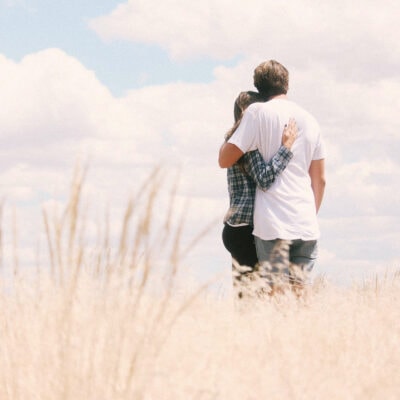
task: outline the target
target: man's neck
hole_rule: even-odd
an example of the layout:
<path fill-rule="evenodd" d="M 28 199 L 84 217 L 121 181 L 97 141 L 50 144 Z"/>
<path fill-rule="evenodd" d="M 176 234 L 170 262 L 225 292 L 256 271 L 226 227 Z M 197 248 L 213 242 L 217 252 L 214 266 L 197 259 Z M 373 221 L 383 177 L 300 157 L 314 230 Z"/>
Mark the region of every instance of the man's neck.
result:
<path fill-rule="evenodd" d="M 273 96 L 269 99 L 271 100 L 276 99 L 288 99 L 287 95 L 285 94 L 281 94 L 279 95 Z"/>

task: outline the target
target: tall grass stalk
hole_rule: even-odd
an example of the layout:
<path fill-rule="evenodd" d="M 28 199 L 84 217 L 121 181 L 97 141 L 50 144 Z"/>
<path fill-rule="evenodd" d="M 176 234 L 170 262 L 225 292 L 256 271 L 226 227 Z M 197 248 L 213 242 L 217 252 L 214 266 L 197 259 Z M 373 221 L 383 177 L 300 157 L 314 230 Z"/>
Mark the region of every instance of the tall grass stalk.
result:
<path fill-rule="evenodd" d="M 201 232 L 191 241 L 183 237 L 185 210 L 179 215 L 176 203 L 177 186 L 171 186 L 164 219 L 157 219 L 160 191 L 166 176 L 158 168 L 127 204 L 117 240 L 110 233 L 110 217 L 107 211 L 103 227 L 97 227 L 97 238 L 91 238 L 87 230 L 88 206 L 84 206 L 83 190 L 86 171 L 76 173 L 71 186 L 71 196 L 64 210 L 43 210 L 44 231 L 47 235 L 47 263 L 43 260 L 36 277 L 32 279 L 32 272 L 21 268 L 14 274 L 14 263 L 3 263 L 0 297 L 0 400 L 115 400 L 310 399 L 396 399 L 400 397 L 400 388 L 397 377 L 400 364 L 400 275 L 373 280 L 348 288 L 338 288 L 321 279 L 309 288 L 309 295 L 300 299 L 290 293 L 262 300 L 242 301 L 237 308 L 229 296 L 222 298 L 208 294 L 206 285 L 194 287 L 178 278 L 184 267 L 182 256 L 206 232 Z"/>

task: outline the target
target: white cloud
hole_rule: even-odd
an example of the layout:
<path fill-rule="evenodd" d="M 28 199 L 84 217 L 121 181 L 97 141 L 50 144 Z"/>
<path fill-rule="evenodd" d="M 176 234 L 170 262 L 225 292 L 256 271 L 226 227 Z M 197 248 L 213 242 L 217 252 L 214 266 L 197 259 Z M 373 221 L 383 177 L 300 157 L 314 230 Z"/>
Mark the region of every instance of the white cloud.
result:
<path fill-rule="evenodd" d="M 0 101 L 4 106 L 1 111 L 0 128 L 2 141 L 1 158 L 2 170 L 0 174 L 2 194 L 6 201 L 6 207 L 18 204 L 19 221 L 24 221 L 20 240 L 25 244 L 34 240 L 35 230 L 42 228 L 41 205 L 62 201 L 67 195 L 74 165 L 77 160 L 88 161 L 90 165 L 85 193 L 96 202 L 90 208 L 92 212 L 99 213 L 99 208 L 111 204 L 113 217 L 120 218 L 129 198 L 145 180 L 155 165 L 160 164 L 165 168 L 182 168 L 181 189 L 182 202 L 192 198 L 196 209 L 203 201 L 203 206 L 189 216 L 188 226 L 195 232 L 202 229 L 201 223 L 214 219 L 217 211 L 215 204 L 221 202 L 214 193 L 219 175 L 223 189 L 224 172 L 217 168 L 217 151 L 225 129 L 231 118 L 224 114 L 227 93 L 220 91 L 220 86 L 173 84 L 132 91 L 122 98 L 115 98 L 97 79 L 93 73 L 72 57 L 57 49 L 49 49 L 25 57 L 18 64 L 0 56 L 0 75 L 10 78 L 1 82 Z M 212 184 L 207 183 L 210 176 L 214 177 Z M 219 90 L 224 102 L 217 94 Z"/>
<path fill-rule="evenodd" d="M 33 13 L 37 11 L 36 10 L 32 5 L 26 4 L 28 3 L 24 0 L 4 0 L 5 5 L 8 7 L 18 7 L 22 9 L 27 12 Z"/>
<path fill-rule="evenodd" d="M 238 55 L 259 55 L 261 61 L 265 58 L 275 58 L 299 67 L 307 66 L 315 62 L 320 62 L 339 75 L 341 79 L 363 80 L 371 77 L 378 78 L 383 75 L 393 77 L 397 75 L 400 53 L 397 42 L 400 30 L 397 20 L 397 2 L 393 0 L 386 0 L 379 2 L 372 0 L 350 2 L 343 0 L 335 2 L 303 0 L 294 0 L 283 2 L 266 2 L 262 0 L 252 0 L 247 2 L 222 0 L 207 0 L 199 2 L 180 0 L 168 0 L 161 2 L 142 0 L 130 0 L 119 5 L 112 13 L 92 20 L 89 25 L 102 37 L 107 40 L 121 39 L 135 42 L 155 44 L 166 50 L 174 58 L 212 57 L 218 60 L 230 59 Z"/>

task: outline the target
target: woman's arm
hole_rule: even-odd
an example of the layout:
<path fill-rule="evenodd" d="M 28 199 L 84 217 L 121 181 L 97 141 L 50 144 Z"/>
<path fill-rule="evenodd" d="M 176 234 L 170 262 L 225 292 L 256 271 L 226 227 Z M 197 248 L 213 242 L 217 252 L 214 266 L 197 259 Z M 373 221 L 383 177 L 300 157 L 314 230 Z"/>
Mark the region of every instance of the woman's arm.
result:
<path fill-rule="evenodd" d="M 245 170 L 255 182 L 260 189 L 264 191 L 270 188 L 276 178 L 286 167 L 293 156 L 293 153 L 286 147 L 282 145 L 278 151 L 270 161 L 267 164 L 258 150 L 252 151 L 246 154 L 246 161 Z"/>
<path fill-rule="evenodd" d="M 286 124 L 282 137 L 282 145 L 278 151 L 270 161 L 267 164 L 258 150 L 247 153 L 246 158 L 245 170 L 253 179 L 261 190 L 265 191 L 271 187 L 277 177 L 286 167 L 293 156 L 293 154 L 290 150 L 298 134 L 297 126 L 294 120 L 292 118 L 287 126 Z"/>

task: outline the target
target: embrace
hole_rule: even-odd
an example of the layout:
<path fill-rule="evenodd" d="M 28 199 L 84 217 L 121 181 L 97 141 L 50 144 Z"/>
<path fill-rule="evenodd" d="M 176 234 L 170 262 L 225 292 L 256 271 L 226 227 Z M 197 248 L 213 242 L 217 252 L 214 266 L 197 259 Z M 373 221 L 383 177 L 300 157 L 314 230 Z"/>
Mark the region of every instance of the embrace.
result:
<path fill-rule="evenodd" d="M 289 75 L 287 69 L 276 60 L 269 60 L 258 65 L 254 72 L 254 84 L 259 92 L 241 92 L 235 102 L 234 109 L 235 124 L 227 134 L 219 153 L 219 164 L 221 168 L 227 168 L 228 188 L 230 200 L 230 207 L 224 221 L 223 241 L 233 260 L 234 285 L 238 297 L 244 296 L 245 284 L 257 277 L 263 284 L 261 292 L 272 295 L 289 287 L 297 293 L 301 293 L 307 282 L 317 256 L 317 245 L 320 234 L 317 216 L 323 197 L 325 185 L 324 166 L 325 150 L 317 121 L 310 113 L 288 98 Z"/>

